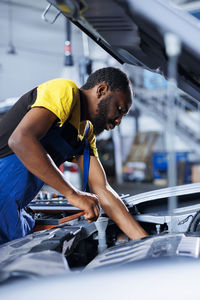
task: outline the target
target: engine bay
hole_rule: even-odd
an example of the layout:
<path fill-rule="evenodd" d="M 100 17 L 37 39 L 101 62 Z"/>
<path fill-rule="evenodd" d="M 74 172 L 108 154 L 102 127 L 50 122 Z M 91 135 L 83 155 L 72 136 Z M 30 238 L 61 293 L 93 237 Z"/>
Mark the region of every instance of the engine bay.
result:
<path fill-rule="evenodd" d="M 76 208 L 70 205 L 62 195 L 49 194 L 43 191 L 32 201 L 27 209 L 34 217 L 36 222 L 35 231 L 31 234 L 19 239 L 14 240 L 0 246 L 0 282 L 4 282 L 13 279 L 60 274 L 64 274 L 72 272 L 84 272 L 101 268 L 119 267 L 123 265 L 154 259 L 180 259 L 184 257 L 189 257 L 195 259 L 199 259 L 200 247 L 200 233 L 199 229 L 200 217 L 199 190 L 200 184 L 196 183 L 170 188 L 166 188 L 133 196 L 127 195 L 121 195 L 122 199 L 135 219 L 139 222 L 149 235 L 148 237 L 134 241 L 128 239 L 113 222 L 107 216 L 103 211 L 96 222 L 88 223 L 84 218 L 82 213 Z M 168 210 L 167 199 L 172 195 L 177 197 L 178 208 L 170 215 Z"/>

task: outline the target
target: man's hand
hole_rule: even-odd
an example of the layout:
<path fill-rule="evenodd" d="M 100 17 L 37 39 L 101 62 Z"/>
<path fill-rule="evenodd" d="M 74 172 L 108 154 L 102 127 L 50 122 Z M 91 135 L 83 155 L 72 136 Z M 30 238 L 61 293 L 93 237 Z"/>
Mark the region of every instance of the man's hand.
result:
<path fill-rule="evenodd" d="M 73 195 L 67 196 L 66 195 L 67 200 L 74 206 L 78 207 L 79 208 L 85 212 L 84 217 L 89 223 L 96 221 L 99 215 L 100 209 L 98 198 L 94 194 L 78 191 L 77 191 L 72 194 Z"/>

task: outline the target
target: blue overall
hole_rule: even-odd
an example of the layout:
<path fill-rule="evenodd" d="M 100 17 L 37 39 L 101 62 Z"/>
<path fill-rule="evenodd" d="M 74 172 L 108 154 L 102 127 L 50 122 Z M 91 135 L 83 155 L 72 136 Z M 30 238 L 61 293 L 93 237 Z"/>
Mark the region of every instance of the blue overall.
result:
<path fill-rule="evenodd" d="M 22 237 L 32 232 L 35 224 L 34 219 L 23 209 L 26 207 L 42 188 L 44 182 L 30 172 L 28 170 L 20 161 L 15 154 L 13 154 L 0 159 L 0 244 L 7 242 L 14 239 Z M 62 156 L 63 162 L 70 159 L 74 156 L 83 153 L 84 157 L 83 165 L 84 169 L 84 190 L 86 190 L 89 170 L 90 152 L 89 145 L 86 138 L 89 130 L 89 124 L 87 124 L 84 138 L 79 147 L 71 147 L 64 139 L 61 134 L 63 129 L 62 127 L 50 129 L 41 142 L 45 149 L 47 144 L 51 146 L 58 154 Z"/>

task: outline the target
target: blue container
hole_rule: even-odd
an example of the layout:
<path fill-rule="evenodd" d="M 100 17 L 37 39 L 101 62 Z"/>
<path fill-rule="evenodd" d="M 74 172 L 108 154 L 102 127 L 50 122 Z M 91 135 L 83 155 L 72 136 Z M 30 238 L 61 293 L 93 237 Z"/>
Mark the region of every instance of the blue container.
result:
<path fill-rule="evenodd" d="M 152 161 L 153 159 L 153 169 L 152 167 L 153 174 L 153 178 L 156 179 L 165 179 L 167 178 L 168 160 L 168 153 L 166 152 L 155 152 L 154 151 Z M 184 183 L 190 183 L 190 167 L 188 157 L 188 152 L 177 152 L 176 155 L 176 160 L 177 164 L 182 161 L 183 162 L 185 163 L 185 170 L 184 179 Z"/>

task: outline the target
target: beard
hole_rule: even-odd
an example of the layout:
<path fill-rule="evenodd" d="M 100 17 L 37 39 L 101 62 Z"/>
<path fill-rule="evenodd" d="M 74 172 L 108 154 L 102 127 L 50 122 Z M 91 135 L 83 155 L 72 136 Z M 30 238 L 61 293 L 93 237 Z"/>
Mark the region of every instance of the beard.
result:
<path fill-rule="evenodd" d="M 93 127 L 93 131 L 95 135 L 98 135 L 104 131 L 106 125 L 108 113 L 109 104 L 110 100 L 112 97 L 109 95 L 110 96 L 106 97 L 103 99 L 101 101 L 98 105 L 97 112 L 96 110 L 96 114 L 94 117 L 92 121 Z"/>

